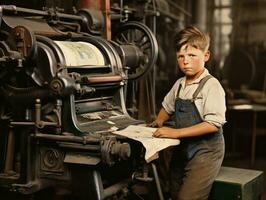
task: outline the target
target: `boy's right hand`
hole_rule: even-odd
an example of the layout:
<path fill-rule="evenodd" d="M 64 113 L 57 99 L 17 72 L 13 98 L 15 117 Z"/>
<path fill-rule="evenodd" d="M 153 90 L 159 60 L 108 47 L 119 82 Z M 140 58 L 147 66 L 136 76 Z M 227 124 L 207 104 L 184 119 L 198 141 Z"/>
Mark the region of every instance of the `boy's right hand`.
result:
<path fill-rule="evenodd" d="M 148 124 L 147 123 L 147 127 L 151 127 L 156 128 L 162 127 L 163 123 L 157 122 L 156 120 L 152 122 Z"/>

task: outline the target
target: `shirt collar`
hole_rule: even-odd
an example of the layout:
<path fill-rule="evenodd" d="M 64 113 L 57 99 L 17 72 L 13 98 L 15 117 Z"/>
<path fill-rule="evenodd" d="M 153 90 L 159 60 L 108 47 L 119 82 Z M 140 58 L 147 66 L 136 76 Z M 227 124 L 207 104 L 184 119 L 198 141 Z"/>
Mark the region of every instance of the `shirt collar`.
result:
<path fill-rule="evenodd" d="M 190 85 L 194 84 L 198 84 L 200 81 L 202 79 L 208 75 L 209 75 L 209 73 L 208 69 L 205 68 L 202 74 L 196 79 L 189 84 Z M 185 87 L 185 85 L 186 77 L 184 77 L 186 76 L 182 77 L 181 82 L 180 82 L 183 88 Z"/>

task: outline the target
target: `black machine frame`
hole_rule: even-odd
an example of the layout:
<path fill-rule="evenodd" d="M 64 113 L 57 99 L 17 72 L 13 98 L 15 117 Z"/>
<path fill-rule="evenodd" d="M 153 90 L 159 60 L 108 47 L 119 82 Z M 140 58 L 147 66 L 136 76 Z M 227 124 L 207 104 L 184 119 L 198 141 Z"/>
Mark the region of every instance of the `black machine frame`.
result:
<path fill-rule="evenodd" d="M 0 186 L 24 194 L 32 194 L 49 187 L 66 188 L 82 199 L 124 199 L 129 195 L 131 186 L 139 181 L 149 182 L 155 179 L 155 188 L 157 188 L 159 199 L 163 199 L 155 164 L 148 166 L 143 158 L 144 150 L 141 144 L 129 139 L 112 134 L 110 120 L 123 120 L 121 124 L 117 122 L 116 129 L 121 129 L 131 124 L 138 124 L 143 122 L 129 117 L 126 109 L 124 91 L 128 81 L 138 78 L 149 71 L 156 62 L 158 51 L 156 39 L 148 27 L 139 22 L 132 22 L 124 23 L 117 32 L 113 40 L 109 41 L 100 36 L 103 26 L 101 13 L 88 10 L 82 10 L 75 15 L 56 12 L 36 10 L 7 5 L 0 5 L 0 95 L 1 99 L 0 108 L 1 148 L 0 161 Z M 81 66 L 68 64 L 68 58 L 59 45 L 60 42 L 67 45 L 92 46 L 100 52 L 104 64 L 98 65 L 90 64 Z M 93 119 L 88 117 L 96 114 L 102 118 Z M 92 27 L 90 18 L 96 18 L 95 23 Z M 154 177 L 150 179 L 149 166 Z"/>

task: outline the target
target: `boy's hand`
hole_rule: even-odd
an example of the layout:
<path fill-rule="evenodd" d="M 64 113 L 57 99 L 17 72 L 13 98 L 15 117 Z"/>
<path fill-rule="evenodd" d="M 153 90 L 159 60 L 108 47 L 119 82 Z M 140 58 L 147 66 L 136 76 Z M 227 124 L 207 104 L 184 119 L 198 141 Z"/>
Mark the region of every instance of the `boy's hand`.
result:
<path fill-rule="evenodd" d="M 162 127 L 163 123 L 157 122 L 156 120 L 152 122 L 148 124 L 147 123 L 147 127 L 151 127 L 156 128 Z"/>
<path fill-rule="evenodd" d="M 165 138 L 177 138 L 176 133 L 177 130 L 172 128 L 164 127 L 160 128 L 158 128 L 153 134 L 154 137 Z"/>

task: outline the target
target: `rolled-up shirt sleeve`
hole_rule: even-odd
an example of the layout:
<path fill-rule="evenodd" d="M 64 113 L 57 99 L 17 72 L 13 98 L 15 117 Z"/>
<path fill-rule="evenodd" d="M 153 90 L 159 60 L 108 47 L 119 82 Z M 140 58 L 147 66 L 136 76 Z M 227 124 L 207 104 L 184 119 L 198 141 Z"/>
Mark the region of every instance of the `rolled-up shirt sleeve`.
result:
<path fill-rule="evenodd" d="M 225 92 L 220 84 L 217 79 L 212 79 L 211 84 L 210 82 L 208 89 L 205 94 L 206 95 L 205 100 L 203 103 L 203 111 L 202 116 L 203 114 L 203 120 L 218 127 L 220 127 L 224 124 L 226 123 L 225 113 L 226 111 Z"/>
<path fill-rule="evenodd" d="M 164 98 L 163 103 L 162 101 L 162 105 L 166 112 L 170 115 L 172 115 L 175 111 L 175 103 L 177 91 L 180 83 L 180 80 L 176 81 L 176 82 L 171 89 Z"/>

